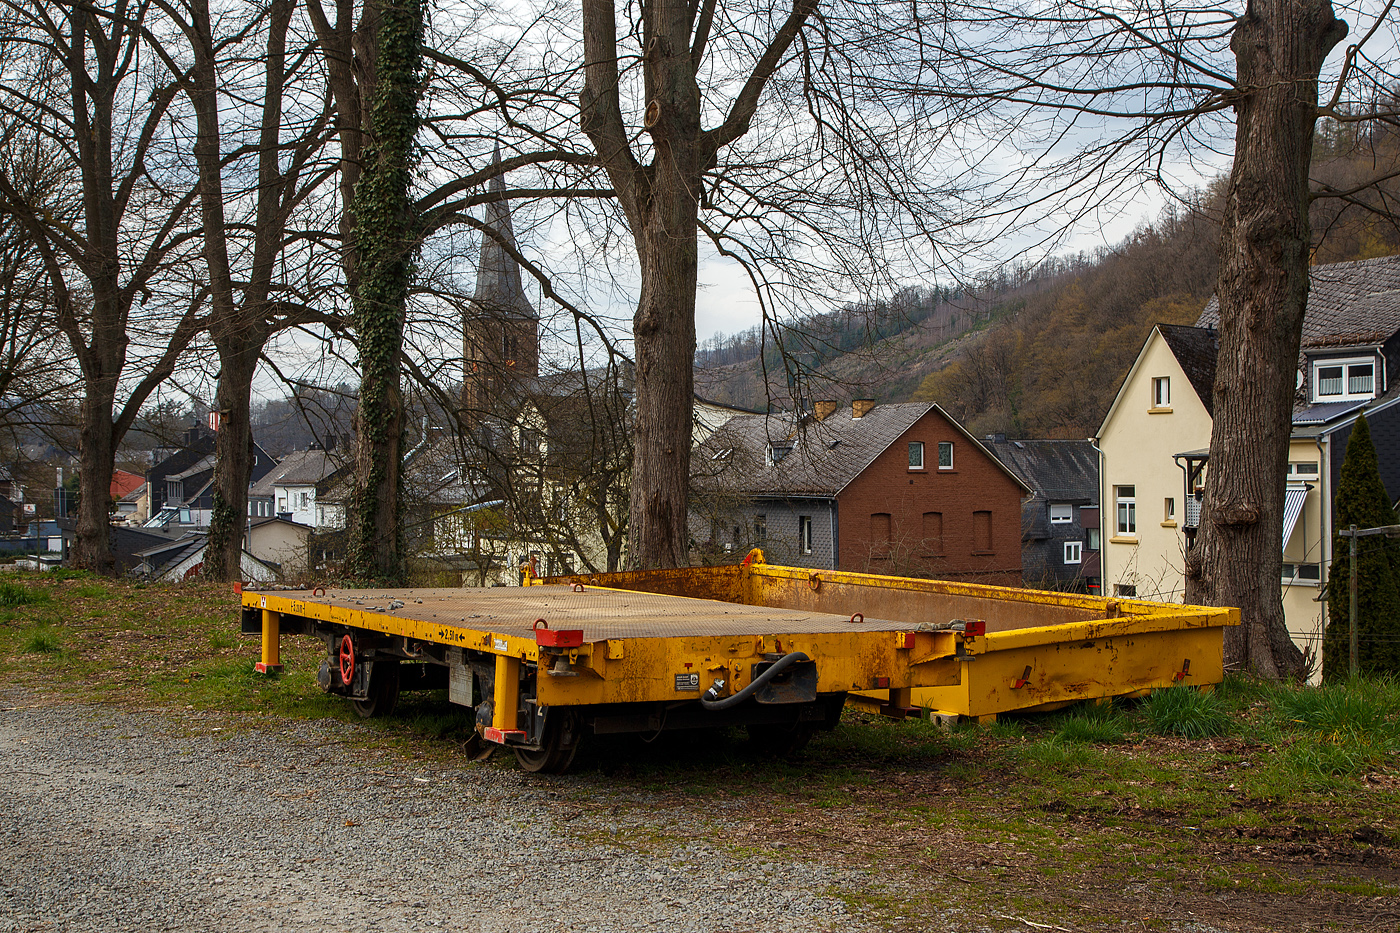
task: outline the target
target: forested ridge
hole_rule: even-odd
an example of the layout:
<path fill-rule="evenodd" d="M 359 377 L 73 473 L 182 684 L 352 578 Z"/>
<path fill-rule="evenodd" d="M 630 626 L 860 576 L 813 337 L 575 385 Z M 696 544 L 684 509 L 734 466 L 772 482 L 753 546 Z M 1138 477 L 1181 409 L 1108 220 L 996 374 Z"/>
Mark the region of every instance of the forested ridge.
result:
<path fill-rule="evenodd" d="M 935 400 L 976 434 L 1003 432 L 1017 437 L 1082 438 L 1093 435 L 1153 324 L 1193 324 L 1213 292 L 1217 276 L 1222 187 L 1221 182 L 1177 202 L 1117 245 L 1040 262 L 1008 264 L 965 289 L 907 287 L 885 301 L 818 314 L 786 327 L 715 336 L 699 345 L 696 390 L 707 398 L 748 408 L 789 407 L 794 399 L 870 397 L 883 401 Z M 1340 262 L 1400 254 L 1400 230 L 1353 198 L 1321 198 L 1313 205 L 1314 264 Z M 1400 157 L 1394 137 L 1358 139 L 1348 127 L 1329 122 L 1319 127 L 1313 176 L 1322 190 L 1344 191 Z M 1397 195 L 1394 182 L 1364 196 L 1377 204 Z"/>

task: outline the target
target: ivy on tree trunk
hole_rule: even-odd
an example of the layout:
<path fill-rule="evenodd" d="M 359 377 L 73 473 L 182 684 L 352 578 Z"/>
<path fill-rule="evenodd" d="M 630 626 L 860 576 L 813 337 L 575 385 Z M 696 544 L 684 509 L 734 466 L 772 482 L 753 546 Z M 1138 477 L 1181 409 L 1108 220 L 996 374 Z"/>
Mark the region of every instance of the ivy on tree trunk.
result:
<path fill-rule="evenodd" d="M 413 277 L 418 224 L 410 194 L 416 158 L 414 141 L 420 122 L 418 107 L 421 90 L 423 8 L 419 0 L 406 0 L 380 6 L 374 95 L 370 110 L 369 141 L 352 208 L 357 221 L 350 245 L 357 257 L 358 284 L 353 293 L 353 317 L 359 343 L 361 386 L 357 419 L 358 441 L 354 490 L 349 517 L 347 575 L 364 581 L 399 582 L 405 576 L 400 515 L 402 443 L 405 419 L 400 382 L 404 318 L 409 287 Z"/>

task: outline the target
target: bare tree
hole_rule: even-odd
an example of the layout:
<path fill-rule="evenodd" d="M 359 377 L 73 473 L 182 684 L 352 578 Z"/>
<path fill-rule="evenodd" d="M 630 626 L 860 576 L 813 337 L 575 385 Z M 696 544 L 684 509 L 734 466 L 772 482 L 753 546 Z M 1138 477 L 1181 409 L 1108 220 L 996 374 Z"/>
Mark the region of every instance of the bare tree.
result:
<path fill-rule="evenodd" d="M 204 573 L 217 579 L 238 579 L 253 448 L 250 411 L 254 374 L 266 343 L 277 330 L 314 321 L 337 323 L 315 309 L 316 293 L 328 290 L 308 270 L 316 219 L 298 211 L 334 170 L 315 161 L 324 147 L 330 112 L 316 103 L 330 98 L 311 89 L 311 111 L 294 112 L 285 106 L 289 90 L 302 91 L 294 83 L 311 55 L 308 48 L 288 50 L 287 43 L 295 6 L 293 0 L 277 0 L 251 8 L 241 21 L 228 11 L 218 21 L 225 34 L 215 36 L 208 0 L 190 0 L 188 4 L 159 3 L 187 41 L 192 66 L 179 70 L 189 76 L 183 86 L 195 113 L 194 157 L 198 169 L 203 253 L 211 306 L 209 334 L 218 356 L 219 371 L 214 408 L 218 418 L 213 504 Z M 239 67 L 237 56 L 261 38 L 262 86 L 237 87 L 228 73 Z M 221 113 L 220 100 L 231 96 L 260 100 L 260 106 L 248 110 L 258 121 L 246 130 Z M 293 233 L 290 223 L 299 215 L 307 222 L 304 230 Z"/>
<path fill-rule="evenodd" d="M 0 112 L 13 133 L 32 136 L 72 173 L 73 185 L 40 199 L 0 169 L 0 209 L 25 227 L 41 255 L 58 327 L 76 358 L 83 385 L 79 441 L 81 490 L 74 564 L 101 572 L 111 572 L 107 497 L 116 449 L 151 392 L 172 374 L 183 351 L 201 330 L 204 297 L 185 268 L 172 274 L 200 233 L 187 221 L 196 192 L 192 177 L 181 172 L 166 121 L 183 75 L 173 74 L 143 55 L 151 12 L 147 5 L 118 2 L 108 6 L 41 0 L 7 0 L 3 7 L 7 40 L 23 48 L 26 68 L 13 71 L 0 91 Z"/>

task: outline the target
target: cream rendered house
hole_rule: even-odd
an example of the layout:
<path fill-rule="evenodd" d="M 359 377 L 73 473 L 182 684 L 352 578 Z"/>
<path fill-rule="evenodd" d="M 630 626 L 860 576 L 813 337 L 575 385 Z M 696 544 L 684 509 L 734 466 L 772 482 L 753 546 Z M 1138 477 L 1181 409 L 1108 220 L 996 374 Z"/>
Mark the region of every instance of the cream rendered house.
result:
<path fill-rule="evenodd" d="M 1102 456 L 1103 546 L 1101 556 L 1104 593 L 1179 602 L 1184 599 L 1184 557 L 1199 520 L 1212 422 L 1209 403 L 1215 366 L 1216 332 L 1211 328 L 1159 325 L 1152 331 L 1101 426 L 1097 443 Z M 1313 437 L 1296 431 L 1290 447 L 1285 510 L 1282 593 L 1286 623 L 1296 645 L 1316 659 L 1320 654 L 1325 605 L 1319 601 L 1324 555 L 1323 503 L 1329 494 L 1323 483 L 1324 454 Z"/>
<path fill-rule="evenodd" d="M 1286 623 L 1296 644 L 1318 661 L 1327 617 L 1323 591 L 1333 556 L 1332 502 L 1347 443 L 1358 415 L 1365 411 L 1377 452 L 1381 476 L 1393 501 L 1400 497 L 1400 256 L 1314 267 L 1304 327 L 1285 488 L 1281 586 Z M 1103 547 L 1101 560 L 1105 592 L 1176 601 L 1184 599 L 1184 557 L 1199 520 L 1211 429 L 1211 391 L 1215 372 L 1218 305 L 1212 300 L 1195 327 L 1158 325 L 1150 334 L 1106 416 L 1095 440 L 1101 452 Z"/>
<path fill-rule="evenodd" d="M 1101 452 L 1101 574 L 1104 594 L 1173 601 L 1183 600 L 1186 539 L 1182 529 L 1196 500 L 1187 501 L 1183 469 L 1178 466 L 1177 454 L 1208 447 L 1212 423 L 1209 382 L 1201 379 L 1207 371 L 1213 377 L 1216 346 L 1214 331 L 1160 324 L 1152 330 L 1108 412 L 1094 442 Z"/>

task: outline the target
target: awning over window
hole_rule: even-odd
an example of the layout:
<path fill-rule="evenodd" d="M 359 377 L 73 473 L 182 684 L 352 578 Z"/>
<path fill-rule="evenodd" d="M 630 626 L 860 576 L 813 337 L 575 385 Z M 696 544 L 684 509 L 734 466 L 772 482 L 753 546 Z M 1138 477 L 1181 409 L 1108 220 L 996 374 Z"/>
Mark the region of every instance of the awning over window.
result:
<path fill-rule="evenodd" d="M 1289 484 L 1286 488 L 1284 517 L 1282 539 L 1282 546 L 1286 547 L 1299 518 L 1310 487 L 1305 484 Z"/>

